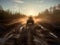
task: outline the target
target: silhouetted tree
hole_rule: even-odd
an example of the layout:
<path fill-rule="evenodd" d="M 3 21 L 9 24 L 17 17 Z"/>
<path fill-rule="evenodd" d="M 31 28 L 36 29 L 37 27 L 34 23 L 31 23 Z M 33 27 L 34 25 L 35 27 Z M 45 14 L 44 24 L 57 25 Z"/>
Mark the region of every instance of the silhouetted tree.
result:
<path fill-rule="evenodd" d="M 44 12 L 44 14 L 48 15 L 49 14 L 49 10 L 47 8 Z"/>
<path fill-rule="evenodd" d="M 50 14 L 53 13 L 53 7 L 49 7 L 51 8 L 49 10 Z"/>
<path fill-rule="evenodd" d="M 0 10 L 3 10 L 3 8 L 0 4 Z"/>
<path fill-rule="evenodd" d="M 41 18 L 42 16 L 43 18 L 42 19 L 50 20 L 50 22 L 59 23 L 60 22 L 59 18 L 60 20 L 60 4 L 56 5 L 58 6 L 49 7 L 51 8 L 45 10 L 44 13 L 37 14 L 39 15 L 37 16 Z"/>
<path fill-rule="evenodd" d="M 57 6 L 60 11 L 60 4 L 57 5 L 59 6 Z"/>

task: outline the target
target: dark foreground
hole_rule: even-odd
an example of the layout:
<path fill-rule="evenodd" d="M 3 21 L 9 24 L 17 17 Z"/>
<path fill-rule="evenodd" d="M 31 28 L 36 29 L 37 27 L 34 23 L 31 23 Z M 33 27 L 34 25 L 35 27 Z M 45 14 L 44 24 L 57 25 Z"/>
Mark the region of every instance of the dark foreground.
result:
<path fill-rule="evenodd" d="M 17 23 L 18 24 L 15 24 L 11 26 L 9 27 L 11 28 L 8 28 L 9 31 L 1 31 L 0 38 L 0 45 L 60 45 L 60 38 L 59 33 L 60 35 L 59 31 L 60 30 L 53 27 L 51 27 L 49 28 L 48 24 L 43 24 L 39 25 L 33 24 L 35 25 L 31 25 L 31 27 L 25 25 L 21 25 Z M 0 28 L 3 30 L 5 29 Z M 46 27 L 44 27 L 45 25 Z M 1 33 L 3 32 L 3 34 Z M 43 26 L 42 27 L 42 25 L 43 25 Z M 46 25 L 47 25 L 48 26 L 46 26 Z M 55 31 L 56 30 L 58 31 Z"/>
<path fill-rule="evenodd" d="M 59 30 L 60 32 L 60 27 L 55 25 L 44 23 L 36 24 L 32 21 L 31 20 L 29 21 L 25 24 L 23 25 L 19 23 L 16 23 L 6 27 L 6 28 L 0 25 L 0 45 L 60 45 L 60 35 L 58 34 L 60 34 Z"/>

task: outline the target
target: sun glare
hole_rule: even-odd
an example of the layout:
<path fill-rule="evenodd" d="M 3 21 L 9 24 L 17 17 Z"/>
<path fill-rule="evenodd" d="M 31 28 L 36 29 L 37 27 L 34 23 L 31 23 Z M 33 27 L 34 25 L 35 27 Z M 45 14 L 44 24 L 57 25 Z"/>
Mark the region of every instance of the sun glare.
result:
<path fill-rule="evenodd" d="M 30 11 L 26 14 L 28 14 L 28 16 L 35 16 L 35 12 L 34 11 Z"/>
<path fill-rule="evenodd" d="M 27 11 L 26 15 L 29 16 L 37 16 L 36 13 L 36 11 L 32 10 L 28 10 L 30 11 Z"/>

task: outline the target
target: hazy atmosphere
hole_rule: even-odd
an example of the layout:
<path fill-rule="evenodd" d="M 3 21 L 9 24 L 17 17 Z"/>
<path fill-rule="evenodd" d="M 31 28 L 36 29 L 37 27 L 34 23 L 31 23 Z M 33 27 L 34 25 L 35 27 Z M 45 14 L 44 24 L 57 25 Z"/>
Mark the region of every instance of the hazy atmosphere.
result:
<path fill-rule="evenodd" d="M 60 0 L 0 0 L 0 5 L 3 5 L 1 6 L 5 9 L 3 10 L 8 10 L 8 9 L 13 12 L 18 12 L 28 15 L 36 15 L 40 12 L 44 11 L 45 9 L 49 9 L 51 7 L 55 6 L 60 3 Z"/>
<path fill-rule="evenodd" d="M 0 0 L 0 45 L 60 45 L 60 0 Z"/>

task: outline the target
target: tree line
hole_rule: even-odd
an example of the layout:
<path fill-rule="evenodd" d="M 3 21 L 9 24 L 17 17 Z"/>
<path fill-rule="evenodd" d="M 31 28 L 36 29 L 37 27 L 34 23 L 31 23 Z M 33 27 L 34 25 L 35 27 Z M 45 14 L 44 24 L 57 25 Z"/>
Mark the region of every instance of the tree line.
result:
<path fill-rule="evenodd" d="M 0 4 L 0 23 L 6 23 L 11 21 L 15 19 L 19 19 L 20 18 L 25 17 L 25 15 L 20 13 L 15 12 L 17 13 L 13 13 L 8 10 L 4 10 L 2 6 Z"/>
<path fill-rule="evenodd" d="M 40 18 L 43 18 L 51 20 L 51 21 L 56 23 L 60 23 L 60 4 L 56 5 L 58 6 L 49 7 L 51 8 L 47 9 L 41 13 L 38 14 L 39 19 Z"/>

